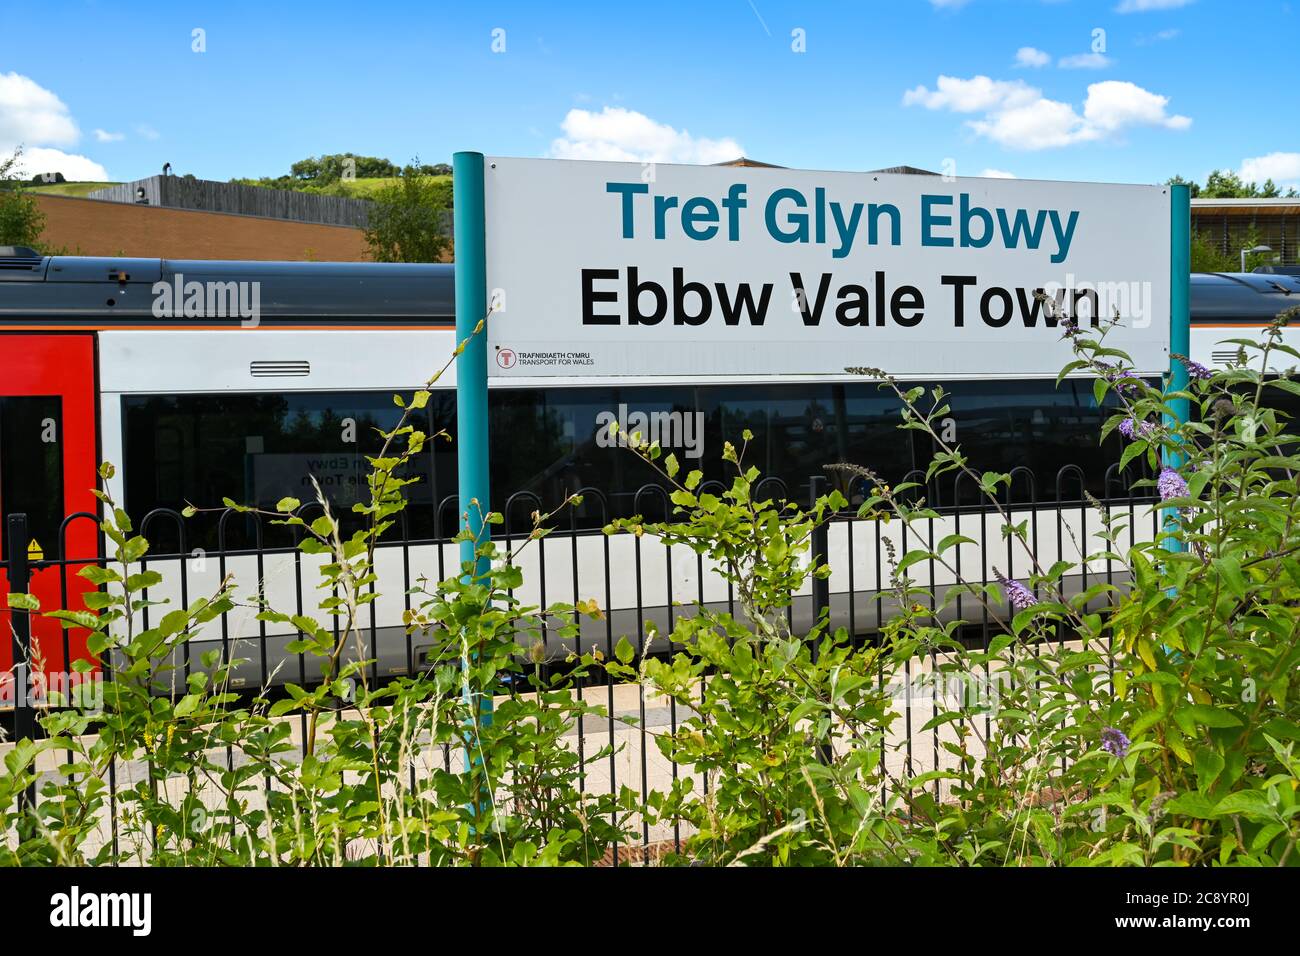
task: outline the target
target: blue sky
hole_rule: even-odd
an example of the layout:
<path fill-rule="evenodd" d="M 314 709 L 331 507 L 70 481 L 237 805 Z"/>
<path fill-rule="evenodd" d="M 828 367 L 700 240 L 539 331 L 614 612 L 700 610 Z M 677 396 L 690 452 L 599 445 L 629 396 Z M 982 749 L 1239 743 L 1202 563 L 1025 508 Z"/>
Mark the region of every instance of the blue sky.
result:
<path fill-rule="evenodd" d="M 57 163 L 67 172 L 104 170 L 111 179 L 143 178 L 170 162 L 175 171 L 215 179 L 285 173 L 290 163 L 307 155 L 345 151 L 438 163 L 460 148 L 504 155 L 630 158 L 709 163 L 736 153 L 787 166 L 858 170 L 905 163 L 966 176 L 995 171 L 1028 178 L 1155 182 L 1177 173 L 1199 179 L 1216 166 L 1300 184 L 1300 138 L 1290 120 L 1294 91 L 1277 85 L 1293 56 L 1300 19 L 1292 2 L 1254 0 L 1246 7 L 1217 0 L 860 0 L 851 3 L 738 0 L 638 3 L 335 3 L 52 0 L 20 18 L 9 15 L 0 42 L 0 152 L 25 143 L 31 173 Z M 196 28 L 207 49 L 194 52 Z"/>

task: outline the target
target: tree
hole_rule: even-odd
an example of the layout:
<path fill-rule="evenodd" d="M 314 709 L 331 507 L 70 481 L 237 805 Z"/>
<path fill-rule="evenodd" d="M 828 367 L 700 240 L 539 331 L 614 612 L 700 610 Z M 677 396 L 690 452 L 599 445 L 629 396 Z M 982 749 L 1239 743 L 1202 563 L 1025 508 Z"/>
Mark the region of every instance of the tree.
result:
<path fill-rule="evenodd" d="M 1170 184 L 1184 184 L 1189 186 L 1192 198 L 1261 198 L 1296 197 L 1298 192 L 1293 188 L 1288 188 L 1285 193 L 1269 178 L 1262 185 L 1245 181 L 1236 173 L 1231 170 L 1221 170 L 1215 169 L 1208 175 L 1204 188 L 1195 182 L 1177 175 L 1166 181 Z"/>
<path fill-rule="evenodd" d="M 451 184 L 424 172 L 418 158 L 402 170 L 397 181 L 384 186 L 374 196 L 375 205 L 364 233 L 366 242 L 375 261 L 386 262 L 438 262 L 450 245 L 448 230 L 451 206 Z"/>
<path fill-rule="evenodd" d="M 1201 273 L 1226 272 L 1235 272 L 1239 270 L 1241 264 L 1230 255 L 1222 253 L 1215 243 L 1203 236 L 1193 236 L 1191 241 L 1190 258 L 1190 267 L 1192 272 Z"/>
<path fill-rule="evenodd" d="M 45 217 L 33 196 L 26 190 L 17 170 L 22 151 L 19 146 L 9 158 L 0 160 L 0 245 L 37 246 L 45 224 Z"/>
<path fill-rule="evenodd" d="M 291 175 L 294 179 L 320 185 L 331 183 L 347 178 L 386 178 L 399 176 L 401 172 L 399 167 L 386 158 L 363 156 L 349 152 L 341 154 L 328 154 L 317 157 L 310 157 L 291 165 Z"/>

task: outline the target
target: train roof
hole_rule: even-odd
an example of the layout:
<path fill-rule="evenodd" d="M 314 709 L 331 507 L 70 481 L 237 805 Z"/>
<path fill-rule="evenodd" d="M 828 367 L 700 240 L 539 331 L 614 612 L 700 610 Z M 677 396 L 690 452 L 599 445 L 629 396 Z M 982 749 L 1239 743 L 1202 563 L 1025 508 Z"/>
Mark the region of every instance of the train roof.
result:
<path fill-rule="evenodd" d="M 159 319 L 211 318 L 212 305 L 251 304 L 255 292 L 259 315 L 271 319 L 358 319 L 445 323 L 454 322 L 454 267 L 450 264 L 237 261 L 55 256 L 35 256 L 22 249 L 10 250 L 16 255 L 0 255 L 0 316 L 49 320 L 84 317 L 104 318 L 115 317 Z M 203 296 L 203 313 L 185 310 L 186 301 L 197 292 Z"/>
<path fill-rule="evenodd" d="M 213 291 L 219 306 L 227 293 L 240 294 L 239 283 L 256 283 L 260 317 L 274 320 L 339 322 L 393 320 L 400 323 L 447 324 L 454 322 L 454 264 L 340 262 L 283 262 L 55 256 L 41 256 L 27 249 L 0 247 L 0 318 L 15 320 L 27 318 L 53 323 L 81 318 L 133 318 L 156 322 L 190 318 L 212 318 Z M 1267 321 L 1293 305 L 1300 305 L 1300 276 L 1262 273 L 1196 273 L 1191 278 L 1192 321 L 1238 320 Z M 204 312 L 186 314 L 185 301 L 194 289 L 204 292 Z M 160 295 L 169 300 L 170 314 L 158 316 Z M 154 291 L 160 281 L 168 288 L 166 294 Z"/>
<path fill-rule="evenodd" d="M 1268 321 L 1292 306 L 1300 306 L 1300 277 L 1280 274 L 1248 273 L 1196 273 L 1191 276 L 1191 309 L 1193 321 L 1246 319 L 1258 321 Z"/>

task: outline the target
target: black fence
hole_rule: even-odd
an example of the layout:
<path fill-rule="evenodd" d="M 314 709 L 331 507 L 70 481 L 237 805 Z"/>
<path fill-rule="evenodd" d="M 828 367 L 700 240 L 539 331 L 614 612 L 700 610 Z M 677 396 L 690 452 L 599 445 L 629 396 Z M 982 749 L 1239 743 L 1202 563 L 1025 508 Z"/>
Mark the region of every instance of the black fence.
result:
<path fill-rule="evenodd" d="M 791 630 L 802 634 L 824 613 L 859 641 L 876 641 L 880 628 L 898 609 L 889 556 L 933 546 L 950 533 L 972 539 L 948 552 L 957 576 L 968 582 L 992 582 L 995 568 L 1016 579 L 1029 577 L 1024 547 L 1002 533 L 1003 524 L 1024 522 L 1028 543 L 1043 568 L 1105 550 L 1097 536 L 1106 513 L 1122 526 L 1118 548 L 1155 538 L 1161 521 L 1150 490 L 1113 466 L 1104 474 L 1105 497 L 1093 497 L 1084 471 L 1069 465 L 1050 478 L 1049 489 L 1029 469 L 1016 468 L 994 507 L 969 475 L 946 476 L 941 489 L 918 473 L 907 477 L 922 486 L 904 494 L 938 504 L 935 515 L 909 525 L 857 519 L 857 505 L 871 490 L 860 478 L 816 476 L 810 482 L 812 499 L 838 486 L 851 507 L 819 527 L 812 540 L 813 559 L 827 563 L 832 573 L 795 595 L 787 613 Z M 547 667 L 561 667 L 569 650 L 598 650 L 611 658 L 621 636 L 630 638 L 639 655 L 671 653 L 673 623 L 703 607 L 739 614 L 735 593 L 698 555 L 648 535 L 607 535 L 562 514 L 553 533 L 524 549 L 533 527 L 529 515 L 547 508 L 534 494 L 518 492 L 503 502 L 499 546 L 525 573 L 520 598 L 538 606 L 595 599 L 604 618 L 585 621 L 577 637 L 566 642 L 543 636 Z M 179 547 L 146 555 L 139 565 L 159 572 L 165 580 L 144 595 L 180 607 L 210 593 L 228 573 L 284 613 L 313 614 L 316 569 L 294 544 L 266 546 L 262 519 L 232 510 L 221 514 L 216 552 L 187 548 L 183 516 L 160 508 L 140 518 L 137 532 L 146 538 L 166 528 Z M 423 577 L 433 583 L 460 573 L 455 531 L 459 503 L 451 496 L 439 505 L 439 536 L 416 539 L 401 521 L 376 548 L 377 594 L 387 596 L 366 606 L 365 641 L 351 654 L 365 660 L 374 683 L 418 671 L 431 638 L 402 625 L 402 612 L 412 609 L 411 587 Z M 573 744 L 582 757 L 590 746 L 615 748 L 606 768 L 583 786 L 617 788 L 625 782 L 646 793 L 658 777 L 674 780 L 680 771 L 656 750 L 647 729 L 675 732 L 683 716 L 674 704 L 648 699 L 643 686 L 615 683 L 602 673 L 580 689 L 586 700 L 606 706 L 606 718 L 573 728 Z M 98 516 L 79 512 L 64 519 L 53 556 L 29 554 L 25 515 L 8 515 L 2 578 L 10 594 L 33 593 L 43 609 L 79 609 L 77 595 L 89 587 L 79 570 L 108 562 Z M 306 687 L 321 676 L 312 658 L 286 649 L 296 634 L 281 633 L 249 614 L 228 613 L 176 650 L 175 669 L 187 678 L 206 650 L 219 650 L 222 662 L 235 661 L 233 689 L 273 695 L 286 680 Z M 84 654 L 84 633 L 23 611 L 1 609 L 12 645 L 4 705 L 8 733 L 20 740 L 40 733 L 35 716 L 50 703 L 51 672 L 74 684 L 73 662 Z M 1004 628 L 983 603 L 962 592 L 944 608 L 944 592 L 956 583 L 954 574 L 930 557 L 907 572 L 928 594 L 929 610 L 940 619 L 964 621 L 957 633 L 971 647 L 985 646 Z M 940 730 L 919 731 L 924 717 L 911 697 L 911 666 L 900 698 L 905 718 L 896 753 L 909 773 L 940 767 Z M 1067 597 L 1102 581 L 1124 587 L 1128 574 L 1113 558 L 1087 560 L 1061 580 Z M 636 509 L 650 522 L 673 519 L 667 490 L 650 484 L 635 492 Z M 69 554 L 68 542 L 82 522 L 94 525 L 99 544 L 94 554 Z M 254 547 L 223 548 L 234 523 L 251 522 Z M 681 832 L 656 832 L 642 823 L 644 850 L 681 841 Z M 756 497 L 785 498 L 779 479 L 766 479 L 755 488 Z M 593 508 L 608 509 L 601 489 L 575 489 Z M 143 608 L 140 626 L 167 608 Z M 108 659 L 97 676 L 111 681 L 113 660 Z M 442 756 L 447 770 L 459 758 L 448 747 Z M 314 503 L 298 511 L 309 521 L 319 513 Z M 625 713 L 639 717 L 639 730 L 618 719 Z M 696 490 L 718 494 L 725 489 L 714 481 Z M 115 848 L 118 822 L 115 815 L 109 823 Z M 651 623 L 659 637 L 644 639 Z"/>

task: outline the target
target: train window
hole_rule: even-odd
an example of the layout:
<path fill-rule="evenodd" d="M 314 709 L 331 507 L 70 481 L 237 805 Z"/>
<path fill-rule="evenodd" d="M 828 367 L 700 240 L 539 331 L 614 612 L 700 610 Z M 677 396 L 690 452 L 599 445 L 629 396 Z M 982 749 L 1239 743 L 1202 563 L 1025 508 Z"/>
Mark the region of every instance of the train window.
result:
<path fill-rule="evenodd" d="M 637 431 L 676 455 L 684 471 L 699 468 L 708 482 L 730 483 L 735 472 L 720 459 L 725 440 L 738 445 L 746 428 L 754 434 L 745 460 L 770 480 L 765 492 L 806 502 L 811 478 L 838 461 L 867 466 L 893 484 L 926 468 L 935 448 L 924 432 L 899 429 L 901 405 L 896 396 L 867 381 L 843 383 L 602 387 L 490 390 L 492 507 L 506 513 L 511 535 L 528 531 L 533 510 L 551 510 L 579 489 L 595 489 L 573 513 L 557 517 L 555 527 L 598 528 L 613 518 L 642 514 L 650 521 L 670 517 L 663 476 L 618 445 L 616 431 Z M 219 504 L 223 496 L 269 508 L 285 494 L 307 502 L 311 495 L 307 476 L 314 473 L 342 512 L 365 490 L 366 456 L 380 447 L 375 428 L 391 427 L 400 415 L 388 392 L 125 397 L 127 507 L 136 520 L 153 508 Z M 1121 453 L 1118 435 L 1099 446 L 1098 435 L 1111 407 L 1096 408 L 1090 380 L 1024 381 L 948 382 L 950 411 L 939 425 L 946 440 L 960 445 L 978 471 L 1028 467 L 1035 480 L 1020 479 L 1012 492 L 1015 501 L 1080 500 L 1082 487 L 1099 497 L 1107 494 L 1106 469 Z M 453 534 L 457 521 L 455 443 L 437 441 L 416 470 L 422 480 L 411 488 L 406 524 L 412 539 Z M 455 393 L 436 392 L 419 427 L 455 433 Z M 188 530 L 189 546 L 219 547 L 215 518 L 209 515 Z M 952 476 L 927 493 L 939 505 L 953 504 Z M 829 475 L 855 501 L 863 488 Z M 227 524 L 227 548 L 251 543 L 246 527 L 234 545 Z"/>
<path fill-rule="evenodd" d="M 912 433 L 897 430 L 899 400 L 863 383 L 701 387 L 699 404 L 705 416 L 707 445 L 703 468 L 707 477 L 730 483 L 735 470 L 719 460 L 725 440 L 739 447 L 746 428 L 753 436 L 746 454 L 746 464 L 757 467 L 765 479 L 771 479 L 770 492 L 804 503 L 809 499 L 811 477 L 823 474 L 825 465 L 843 462 L 866 466 L 891 480 L 899 479 L 914 465 Z"/>
<path fill-rule="evenodd" d="M 366 495 L 367 455 L 375 455 L 383 445 L 378 430 L 392 428 L 402 416 L 390 392 L 290 393 L 271 394 L 223 394 L 123 397 L 126 506 L 137 525 L 154 508 L 182 509 L 188 501 L 200 507 L 218 507 L 224 497 L 270 510 L 286 495 L 307 503 L 315 498 L 310 478 L 314 477 L 347 527 L 360 521 L 350 508 Z M 421 479 L 408 487 L 407 532 L 414 539 L 434 536 L 437 504 L 454 491 L 454 466 L 439 461 L 449 443 L 433 441 L 407 476 Z M 251 519 L 228 520 L 223 528 L 214 514 L 199 514 L 186 525 L 186 547 L 234 548 L 250 546 L 255 540 Z M 454 397 L 439 391 L 412 424 L 430 434 L 440 428 Z M 171 521 L 160 521 L 143 532 L 160 552 L 180 546 Z M 269 546 L 289 543 L 286 529 L 264 526 L 264 542 Z M 444 487 L 450 469 L 452 488 Z"/>
<path fill-rule="evenodd" d="M 535 510 L 549 511 L 578 489 L 598 489 L 600 494 L 588 494 L 572 514 L 557 518 L 556 526 L 599 527 L 610 519 L 641 513 L 651 520 L 666 517 L 666 497 L 653 490 L 665 484 L 658 472 L 621 446 L 617 432 L 640 432 L 646 441 L 658 440 L 664 449 L 675 453 L 685 469 L 695 467 L 692 450 L 702 447 L 692 387 L 607 388 L 495 389 L 489 394 L 492 425 L 491 486 L 496 508 L 503 511 L 512 495 L 516 496 L 507 516 L 512 534 L 531 527 L 529 516 Z"/>
<path fill-rule="evenodd" d="M 865 465 L 893 484 L 926 469 L 936 447 L 923 432 L 899 429 L 901 404 L 895 395 L 866 382 L 604 388 L 501 389 L 492 391 L 492 491 L 497 508 L 518 492 L 510 517 L 512 529 L 524 528 L 535 507 L 549 508 L 580 487 L 604 490 L 607 512 L 591 499 L 577 511 L 579 527 L 598 527 L 607 518 L 643 514 L 653 521 L 663 516 L 663 502 L 652 490 L 663 478 L 627 452 L 615 448 L 602 424 L 613 417 L 626 432 L 637 429 L 676 454 L 684 470 L 700 468 L 707 482 L 730 484 L 735 471 L 720 460 L 724 441 L 739 445 L 746 428 L 754 435 L 745 458 L 768 480 L 766 492 L 801 502 L 808 500 L 811 478 L 838 461 Z M 1033 472 L 1033 482 L 1019 474 L 1011 495 L 1014 501 L 1079 501 L 1083 488 L 1100 497 L 1107 493 L 1107 469 L 1121 454 L 1118 435 L 1099 443 L 1101 425 L 1112 412 L 1113 395 L 1098 409 L 1090 380 L 1066 380 L 1058 388 L 1053 380 L 947 382 L 951 411 L 940 424 L 943 439 L 960 445 L 976 469 L 1009 472 L 1021 465 Z M 929 499 L 943 506 L 954 503 L 952 477 L 929 490 Z M 862 488 L 832 473 L 830 482 L 860 500 Z"/>
<path fill-rule="evenodd" d="M 0 547 L 0 555 L 8 556 L 8 519 L 11 514 L 26 513 L 28 525 L 28 541 L 18 543 L 25 547 L 35 540 L 47 558 L 56 558 L 59 552 L 59 529 L 63 518 L 62 443 L 61 399 L 53 396 L 21 397 L 0 397 Z"/>
<path fill-rule="evenodd" d="M 1106 468 L 1121 455 L 1121 437 L 1113 433 L 1100 443 L 1101 427 L 1117 406 L 1113 393 L 1109 393 L 1101 409 L 1096 405 L 1092 379 L 1066 379 L 1058 386 L 1052 380 L 968 381 L 948 383 L 954 435 L 976 471 L 1010 472 L 1021 465 L 1034 475 L 1032 484 L 1018 474 L 1010 493 L 1014 501 L 1079 501 L 1083 488 L 1100 498 L 1106 494 Z"/>

